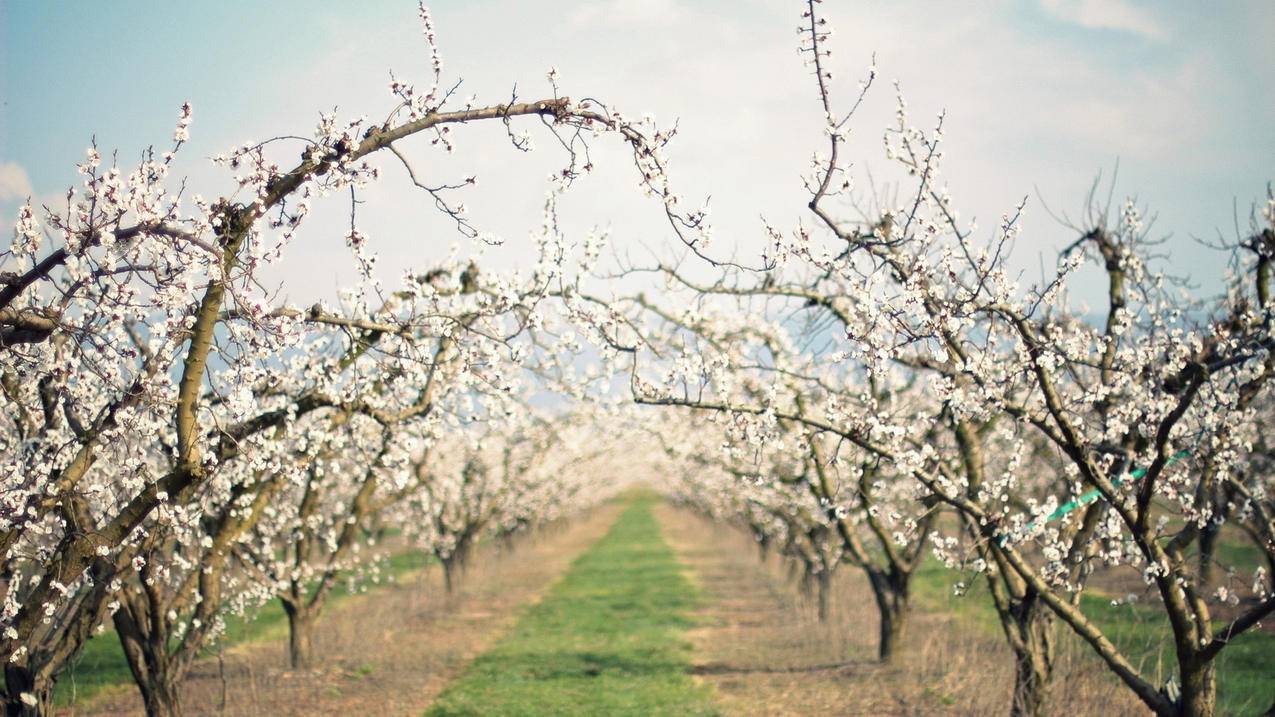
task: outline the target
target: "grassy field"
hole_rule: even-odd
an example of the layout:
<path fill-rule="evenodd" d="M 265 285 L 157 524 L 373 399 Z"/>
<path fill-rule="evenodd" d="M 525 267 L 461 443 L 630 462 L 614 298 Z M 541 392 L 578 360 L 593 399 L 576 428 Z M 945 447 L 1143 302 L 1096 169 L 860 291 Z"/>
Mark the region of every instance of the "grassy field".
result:
<path fill-rule="evenodd" d="M 692 623 L 687 613 L 696 605 L 697 594 L 662 536 L 652 510 L 655 496 L 638 495 L 603 539 L 581 555 L 541 603 L 532 607 L 494 649 L 479 657 L 426 714 L 432 717 L 478 715 L 715 715 L 707 688 L 695 685 L 688 675 L 689 647 L 682 634 Z"/>
<path fill-rule="evenodd" d="M 76 662 L 58 681 L 54 695 L 56 704 L 63 705 L 89 699 L 105 690 L 132 688 L 133 680 L 121 645 L 113 631 L 107 630 L 88 641 Z M 219 642 L 222 647 L 253 641 L 276 639 L 287 639 L 287 618 L 278 600 L 272 600 L 257 611 L 245 617 L 231 616 L 227 619 L 227 630 Z M 384 572 L 395 579 L 426 566 L 428 555 L 419 551 L 409 551 L 390 557 Z M 348 596 L 345 585 L 339 585 L 334 589 L 330 605 Z"/>

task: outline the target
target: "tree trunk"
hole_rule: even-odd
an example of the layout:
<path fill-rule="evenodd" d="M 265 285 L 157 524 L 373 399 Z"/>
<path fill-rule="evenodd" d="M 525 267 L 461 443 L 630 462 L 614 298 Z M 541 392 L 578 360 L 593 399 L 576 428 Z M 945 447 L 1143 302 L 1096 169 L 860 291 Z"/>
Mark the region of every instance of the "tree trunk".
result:
<path fill-rule="evenodd" d="M 896 653 L 897 647 L 901 640 L 906 617 L 906 609 L 900 609 L 896 607 L 882 609 L 881 616 L 878 652 L 878 658 L 881 663 L 886 664 L 890 663 Z"/>
<path fill-rule="evenodd" d="M 143 699 L 147 717 L 182 717 L 179 686 L 180 677 L 174 661 L 167 653 L 166 644 L 155 645 L 144 642 L 135 630 L 123 631 L 117 629 L 130 670 Z"/>
<path fill-rule="evenodd" d="M 180 701 L 180 694 L 179 685 L 165 677 L 141 688 L 147 717 L 180 717 L 183 713 Z"/>
<path fill-rule="evenodd" d="M 38 717 L 52 714 L 52 700 L 53 684 L 37 679 L 31 671 L 24 666 L 8 663 L 5 667 L 4 716 L 9 717 Z M 25 701 L 22 695 L 26 695 Z"/>
<path fill-rule="evenodd" d="M 902 636 L 909 608 L 909 586 L 911 574 L 896 570 L 884 571 L 872 569 L 867 571 L 879 613 L 880 627 L 878 650 L 878 658 L 881 663 L 888 663 L 893 659 Z"/>
<path fill-rule="evenodd" d="M 1011 706 L 1011 717 L 1039 717 L 1046 714 L 1046 706 L 1052 681 L 1052 671 L 1054 663 L 1054 617 L 1048 606 L 1038 599 L 1034 592 L 1029 592 L 1025 597 L 1012 601 L 1007 612 L 1000 615 L 1003 627 L 1009 636 L 1009 644 L 1015 660 L 1015 681 Z"/>
<path fill-rule="evenodd" d="M 831 589 L 831 573 L 825 570 L 817 575 L 817 583 L 818 619 L 820 623 L 826 623 L 829 616 L 829 601 Z"/>
<path fill-rule="evenodd" d="M 455 574 L 454 576 L 455 567 L 451 558 L 441 560 L 444 575 L 445 591 L 448 596 L 453 596 L 455 587 Z"/>
<path fill-rule="evenodd" d="M 1201 662 L 1194 658 L 1182 658 L 1179 663 L 1181 680 L 1180 713 L 1182 717 L 1214 717 L 1216 710 L 1216 674 L 1213 660 Z"/>
<path fill-rule="evenodd" d="M 315 618 L 314 611 L 297 603 L 286 600 L 281 600 L 283 607 L 288 618 L 289 634 L 289 657 L 291 669 L 307 669 L 313 665 L 313 634 Z"/>
<path fill-rule="evenodd" d="M 143 699 L 147 717 L 180 717 L 183 713 L 180 698 L 180 684 L 185 672 L 178 659 L 169 652 L 170 633 L 165 629 L 158 634 L 145 628 L 150 624 L 145 611 L 137 603 L 127 604 L 115 613 L 113 621 L 130 670 Z M 138 614 L 132 613 L 136 607 Z"/>

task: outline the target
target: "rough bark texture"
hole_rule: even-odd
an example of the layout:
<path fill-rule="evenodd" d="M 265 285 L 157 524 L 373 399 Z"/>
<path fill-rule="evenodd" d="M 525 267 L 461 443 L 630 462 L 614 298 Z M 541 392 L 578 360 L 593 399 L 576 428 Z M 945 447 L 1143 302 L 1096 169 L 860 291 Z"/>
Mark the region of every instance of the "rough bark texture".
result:
<path fill-rule="evenodd" d="M 181 676 L 185 671 L 178 668 L 177 660 L 168 654 L 166 640 L 156 644 L 129 622 L 129 618 L 120 618 L 126 610 L 120 610 L 116 616 L 116 627 L 131 672 L 142 697 L 147 717 L 181 717 L 182 711 L 179 688 Z"/>
<path fill-rule="evenodd" d="M 1216 679 L 1215 662 L 1211 660 L 1200 660 L 1192 658 L 1179 658 L 1180 675 L 1182 679 L 1181 694 L 1178 705 L 1180 717 L 1213 717 L 1216 713 Z"/>

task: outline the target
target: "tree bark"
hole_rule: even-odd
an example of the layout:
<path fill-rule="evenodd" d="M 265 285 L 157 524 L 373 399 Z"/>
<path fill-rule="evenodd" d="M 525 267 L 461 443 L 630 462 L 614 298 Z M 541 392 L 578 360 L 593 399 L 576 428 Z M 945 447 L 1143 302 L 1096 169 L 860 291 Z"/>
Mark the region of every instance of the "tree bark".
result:
<path fill-rule="evenodd" d="M 156 595 L 143 589 L 126 589 L 120 596 L 122 605 L 112 616 L 113 624 L 135 682 L 142 696 L 147 717 L 181 717 L 183 710 L 181 702 L 180 685 L 189 667 L 192 654 L 184 650 L 188 645 L 174 635 L 173 626 L 158 612 L 164 605 Z"/>
<path fill-rule="evenodd" d="M 1053 614 L 1045 604 L 1030 595 L 1024 599 L 1013 603 L 1008 614 L 1002 616 L 1005 629 L 1013 633 L 1009 641 L 1015 660 L 1015 682 L 1011 706 L 1011 717 L 1039 717 L 1045 714 L 1052 678 L 1052 672 L 1054 661 Z"/>
<path fill-rule="evenodd" d="M 909 609 L 909 594 L 911 574 L 893 569 L 889 571 L 868 570 L 868 575 L 879 612 L 880 626 L 878 649 L 878 658 L 881 663 L 890 663 L 894 657 L 903 633 Z"/>
<path fill-rule="evenodd" d="M 316 616 L 312 610 L 299 604 L 286 600 L 281 600 L 283 607 L 288 618 L 289 634 L 289 657 L 291 669 L 307 669 L 313 665 L 313 637 L 314 625 Z"/>
<path fill-rule="evenodd" d="M 180 701 L 180 692 L 179 685 L 166 679 L 154 681 L 148 685 L 141 685 L 147 717 L 181 717 L 183 713 Z"/>
<path fill-rule="evenodd" d="M 139 632 L 134 625 L 130 625 L 127 618 L 119 618 L 126 611 L 120 610 L 116 615 L 117 631 L 131 672 L 142 697 L 147 717 L 181 717 L 183 713 L 180 698 L 180 686 L 181 671 L 177 668 L 176 661 L 168 655 L 166 640 L 161 638 L 160 644 L 154 644 Z"/>
<path fill-rule="evenodd" d="M 831 586 L 831 573 L 825 570 L 817 575 L 817 590 L 818 612 L 818 619 L 820 623 L 826 623 L 829 617 L 829 609 Z"/>
<path fill-rule="evenodd" d="M 456 577 L 454 574 L 456 568 L 452 559 L 448 558 L 441 561 L 444 575 L 445 591 L 448 596 L 454 595 Z"/>
<path fill-rule="evenodd" d="M 1179 665 L 1182 682 L 1179 703 L 1179 714 L 1183 717 L 1213 717 L 1216 713 L 1216 681 L 1215 660 L 1199 660 L 1192 657 L 1180 658 Z"/>

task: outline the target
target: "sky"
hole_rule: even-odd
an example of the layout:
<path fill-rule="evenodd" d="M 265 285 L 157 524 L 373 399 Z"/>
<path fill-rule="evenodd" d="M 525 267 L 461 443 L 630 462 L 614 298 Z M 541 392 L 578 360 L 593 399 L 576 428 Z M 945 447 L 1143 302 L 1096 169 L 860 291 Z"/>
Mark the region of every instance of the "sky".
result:
<path fill-rule="evenodd" d="M 985 236 L 1025 196 L 1029 203 L 1014 265 L 1034 274 L 1071 236 L 1044 208 L 1079 217 L 1090 183 L 1119 167 L 1115 197 L 1133 196 L 1152 214 L 1169 270 L 1215 287 L 1225 258 L 1199 245 L 1197 239 L 1234 238 L 1275 173 L 1275 3 L 1265 0 L 1198 2 L 1123 0 L 991 0 L 979 2 L 827 1 L 821 7 L 833 24 L 834 99 L 847 108 L 874 54 L 881 78 L 853 125 L 850 149 L 863 187 L 868 173 L 886 185 L 892 175 L 880 138 L 894 111 L 893 79 L 900 82 L 916 122 L 927 127 L 945 110 L 945 178 L 963 219 L 977 218 Z M 321 110 L 380 120 L 392 106 L 388 74 L 427 85 L 429 59 L 412 2 L 225 1 L 204 3 L 0 0 L 0 215 L 10 224 L 22 200 L 48 201 L 78 181 L 74 166 L 94 136 L 103 153 L 116 148 L 125 167 L 149 144 L 167 149 L 179 107 L 187 100 L 195 107 L 191 138 L 176 167 L 191 192 L 214 198 L 229 190 L 228 175 L 207 159 L 242 143 L 280 135 L 310 135 Z M 710 195 L 717 252 L 755 257 L 763 241 L 762 219 L 786 228 L 807 216 L 799 177 L 822 144 L 821 113 L 812 81 L 796 49 L 803 3 L 790 0 L 600 0 L 595 2 L 472 0 L 432 3 L 446 75 L 483 104 L 551 95 L 545 72 L 556 66 L 565 95 L 597 97 L 633 116 L 651 112 L 662 125 L 677 121 L 680 134 L 669 149 L 675 188 L 693 202 Z M 402 145 L 420 172 L 440 183 L 476 174 L 480 183 L 463 197 L 477 225 L 507 240 L 490 261 L 514 266 L 530 257 L 528 236 L 538 230 L 548 174 L 563 164 L 545 133 L 536 134 L 537 151 L 525 156 L 512 149 L 499 125 L 459 129 L 455 156 L 447 157 L 421 140 Z M 669 241 L 656 204 L 642 197 L 623 147 L 605 137 L 595 141 L 597 171 L 574 187 L 560 207 L 569 232 L 609 226 L 617 249 L 638 259 Z M 459 239 L 388 154 L 382 180 L 364 193 L 360 224 L 382 255 L 380 270 L 389 283 L 404 269 L 436 263 Z M 348 200 L 334 196 L 320 203 L 271 279 L 293 304 L 329 297 L 355 275 L 341 242 L 348 223 Z"/>

